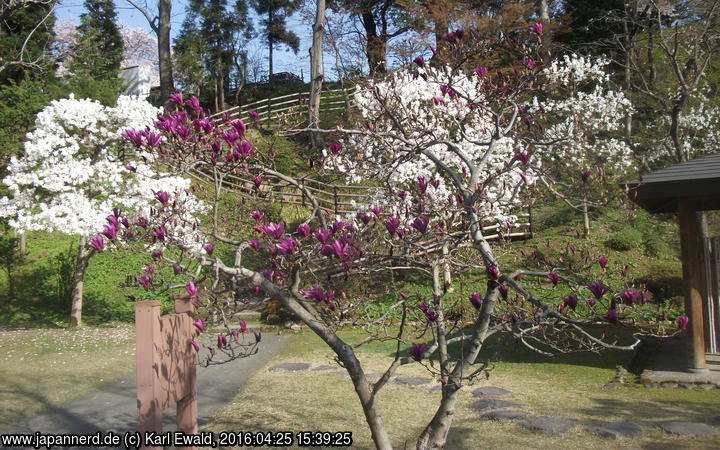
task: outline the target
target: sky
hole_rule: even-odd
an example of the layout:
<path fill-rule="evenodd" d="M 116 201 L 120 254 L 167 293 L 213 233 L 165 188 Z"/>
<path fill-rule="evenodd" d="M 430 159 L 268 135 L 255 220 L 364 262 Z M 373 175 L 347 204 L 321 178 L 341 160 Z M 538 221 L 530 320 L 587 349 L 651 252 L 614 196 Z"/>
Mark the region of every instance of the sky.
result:
<path fill-rule="evenodd" d="M 311 27 L 301 23 L 298 13 L 288 20 L 289 27 L 301 38 L 300 49 L 297 55 L 285 50 L 274 50 L 274 72 L 291 72 L 299 76 L 303 76 L 305 81 L 309 81 L 309 60 L 308 51 L 311 46 Z M 144 16 L 134 8 L 125 0 L 115 0 L 119 21 L 133 27 L 140 27 L 153 34 Z M 69 20 L 77 24 L 80 16 L 84 11 L 82 0 L 62 0 L 56 8 L 56 14 L 59 20 Z M 184 16 L 186 0 L 174 0 L 173 5 L 171 25 L 171 40 L 173 40 L 180 29 Z M 251 42 L 248 54 L 257 55 L 263 58 L 265 68 L 267 71 L 267 47 L 257 37 Z M 330 73 L 330 65 L 326 58 L 324 62 L 326 75 Z M 253 19 L 257 29 L 258 20 L 252 11 Z M 152 0 L 147 1 L 151 6 L 155 4 Z"/>

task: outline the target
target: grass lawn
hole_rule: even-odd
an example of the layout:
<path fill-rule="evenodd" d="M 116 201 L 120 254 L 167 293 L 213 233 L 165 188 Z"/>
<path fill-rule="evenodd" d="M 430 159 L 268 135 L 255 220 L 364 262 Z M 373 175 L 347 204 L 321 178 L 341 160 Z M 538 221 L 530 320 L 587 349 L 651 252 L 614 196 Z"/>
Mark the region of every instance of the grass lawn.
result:
<path fill-rule="evenodd" d="M 63 404 L 124 376 L 134 370 L 135 364 L 134 337 L 134 324 L 124 324 L 116 326 L 88 327 L 77 329 L 50 329 L 0 330 L 0 418 L 0 426 L 5 426 L 34 415 L 49 407 Z"/>
<path fill-rule="evenodd" d="M 509 448 L 631 448 L 720 448 L 720 438 L 685 438 L 669 436 L 651 424 L 666 420 L 696 421 L 710 423 L 720 414 L 720 391 L 649 389 L 634 385 L 613 390 L 602 389 L 614 376 L 618 365 L 628 364 L 631 354 L 616 352 L 548 358 L 530 353 L 511 342 L 494 346 L 490 353 L 481 356 L 496 362 L 489 379 L 476 382 L 474 386 L 462 390 L 446 449 Z M 216 431 L 353 431 L 354 448 L 374 448 L 360 407 L 349 378 L 325 372 L 309 371 L 291 373 L 269 372 L 266 367 L 254 375 L 242 391 L 204 429 Z M 527 405 L 525 409 L 533 414 L 571 418 L 586 423 L 601 421 L 634 420 L 644 425 L 645 433 L 641 437 L 610 442 L 585 432 L 580 425 L 563 436 L 548 436 L 526 431 L 513 422 L 499 423 L 483 419 L 479 413 L 465 406 L 475 399 L 470 392 L 478 386 L 498 386 L 513 392 L 503 399 Z M 413 387 L 389 383 L 379 394 L 378 404 L 395 448 L 414 448 L 415 441 L 436 410 L 440 397 L 440 393 L 429 393 L 428 389 L 438 383 L 434 382 L 425 386 Z M 330 352 L 318 338 L 308 331 L 302 331 L 269 365 L 281 362 L 307 362 L 313 365 L 333 364 Z M 366 373 L 379 373 L 387 367 L 393 344 L 371 344 L 358 351 Z M 414 364 L 399 368 L 397 375 L 430 377 L 422 366 Z M 357 342 L 364 332 L 347 330 L 342 333 L 351 342 Z"/>

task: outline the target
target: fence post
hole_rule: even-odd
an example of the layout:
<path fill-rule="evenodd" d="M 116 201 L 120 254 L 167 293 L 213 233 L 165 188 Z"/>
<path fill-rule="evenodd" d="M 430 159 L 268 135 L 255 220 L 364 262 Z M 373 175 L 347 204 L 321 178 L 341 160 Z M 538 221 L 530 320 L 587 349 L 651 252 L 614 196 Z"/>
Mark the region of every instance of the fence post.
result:
<path fill-rule="evenodd" d="M 267 121 L 267 126 L 270 127 L 271 125 L 271 99 L 269 96 L 267 99 L 267 118 L 266 123 Z"/>
<path fill-rule="evenodd" d="M 159 370 L 158 343 L 160 343 L 160 301 L 140 301 L 135 303 L 136 337 L 136 359 L 137 393 L 139 432 L 144 433 L 151 432 L 162 433 L 162 410 L 158 400 L 160 396 L 160 386 L 155 371 Z"/>
<path fill-rule="evenodd" d="M 337 191 L 338 189 L 336 185 L 333 185 L 334 206 L 334 212 L 337 217 L 338 213 L 338 207 L 339 209 L 338 200 L 338 193 Z"/>
<path fill-rule="evenodd" d="M 198 428 L 197 398 L 196 375 L 196 366 L 193 361 L 188 370 L 188 381 L 190 388 L 190 392 L 184 397 L 177 402 L 177 419 L 176 417 L 177 430 L 189 434 L 198 434 Z M 192 313 L 195 308 L 192 302 L 192 297 L 187 294 L 179 294 L 173 296 L 174 306 L 175 313 Z"/>

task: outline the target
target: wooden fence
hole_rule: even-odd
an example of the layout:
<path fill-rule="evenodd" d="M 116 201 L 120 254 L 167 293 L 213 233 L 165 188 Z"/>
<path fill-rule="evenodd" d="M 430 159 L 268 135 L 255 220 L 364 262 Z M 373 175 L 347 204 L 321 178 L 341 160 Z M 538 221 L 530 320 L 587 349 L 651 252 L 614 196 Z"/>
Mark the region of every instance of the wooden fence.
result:
<path fill-rule="evenodd" d="M 301 121 L 307 119 L 307 111 L 309 96 L 309 92 L 300 92 L 272 98 L 263 99 L 219 112 L 210 116 L 210 118 L 219 118 L 227 113 L 232 120 L 241 119 L 246 122 L 252 120 L 249 116 L 250 112 L 254 111 L 258 112 L 258 121 L 266 126 L 283 122 L 294 116 L 298 116 Z M 352 97 L 355 91 L 355 87 L 346 89 L 337 89 L 321 91 L 321 112 L 342 111 L 347 110 L 352 104 Z"/>
<path fill-rule="evenodd" d="M 173 296 L 175 314 L 160 316 L 160 301 L 140 301 L 135 303 L 136 337 L 136 364 L 138 419 L 138 432 L 143 433 L 151 432 L 162 433 L 162 411 L 175 404 L 177 405 L 177 430 L 189 434 L 198 434 L 195 352 L 191 344 L 195 331 L 190 314 L 194 309 L 190 296 L 186 294 Z M 163 448 L 161 447 L 142 447 L 147 448 Z"/>

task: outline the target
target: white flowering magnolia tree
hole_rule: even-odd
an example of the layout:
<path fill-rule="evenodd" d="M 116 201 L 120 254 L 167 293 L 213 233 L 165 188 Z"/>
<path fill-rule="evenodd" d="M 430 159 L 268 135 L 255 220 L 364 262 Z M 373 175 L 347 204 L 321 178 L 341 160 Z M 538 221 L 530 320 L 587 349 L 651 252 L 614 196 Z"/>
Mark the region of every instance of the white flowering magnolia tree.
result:
<path fill-rule="evenodd" d="M 172 193 L 186 199 L 189 214 L 202 210 L 202 205 L 187 193 L 191 183 L 188 179 L 163 173 L 150 164 L 153 156 L 145 151 L 162 143 L 161 135 L 148 130 L 160 111 L 145 101 L 135 97 L 119 97 L 116 107 L 106 107 L 95 101 L 71 98 L 56 100 L 38 114 L 34 131 L 28 134 L 23 155 L 12 158 L 8 167 L 8 175 L 3 181 L 11 193 L 9 197 L 0 198 L 0 216 L 9 218 L 9 225 L 18 231 L 53 231 L 79 236 L 79 252 L 74 273 L 70 326 L 81 326 L 83 281 L 89 260 L 94 253 L 109 248 L 105 243 L 126 238 L 125 228 L 138 217 L 148 214 L 155 198 Z M 142 130 L 130 136 L 142 145 L 137 153 L 122 135 L 129 128 Z M 174 230 L 190 238 L 189 228 Z"/>

